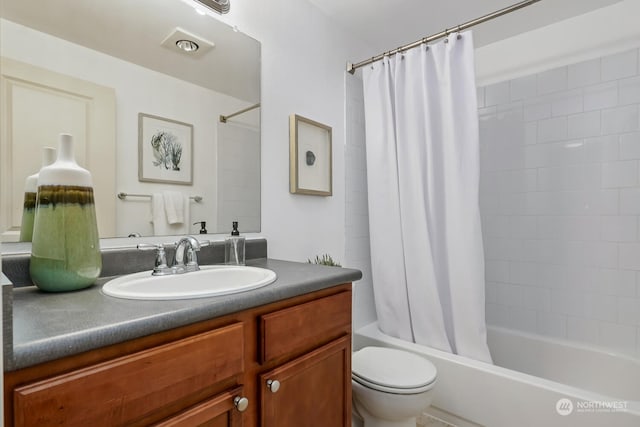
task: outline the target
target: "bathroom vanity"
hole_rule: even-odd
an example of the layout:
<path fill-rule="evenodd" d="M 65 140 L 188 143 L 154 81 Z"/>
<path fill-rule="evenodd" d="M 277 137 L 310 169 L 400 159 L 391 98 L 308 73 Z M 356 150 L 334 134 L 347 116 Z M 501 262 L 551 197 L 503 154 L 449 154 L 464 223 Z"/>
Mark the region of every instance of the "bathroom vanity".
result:
<path fill-rule="evenodd" d="M 64 294 L 45 294 L 29 288 L 14 289 L 14 339 L 9 371 L 5 373 L 5 426 L 41 426 L 56 425 L 79 426 L 262 426 L 266 427 L 309 426 L 349 426 L 351 418 L 351 282 L 360 278 L 360 271 L 264 259 L 250 260 L 253 265 L 271 269 L 279 275 L 277 281 L 264 288 L 229 296 L 177 301 L 141 301 L 123 300 L 103 295 L 100 290 L 102 282 L 87 290 Z"/>

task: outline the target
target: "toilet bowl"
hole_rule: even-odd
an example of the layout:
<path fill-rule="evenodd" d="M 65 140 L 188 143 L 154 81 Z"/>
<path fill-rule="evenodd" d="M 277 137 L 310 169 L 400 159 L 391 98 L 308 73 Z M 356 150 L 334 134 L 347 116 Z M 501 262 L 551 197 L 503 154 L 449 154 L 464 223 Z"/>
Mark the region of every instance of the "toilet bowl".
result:
<path fill-rule="evenodd" d="M 415 427 L 417 417 L 431 404 L 432 390 L 435 384 L 437 372 L 435 366 L 428 360 L 415 354 L 396 349 L 377 347 L 366 347 L 352 354 L 352 390 L 354 411 L 364 422 L 364 427 Z"/>

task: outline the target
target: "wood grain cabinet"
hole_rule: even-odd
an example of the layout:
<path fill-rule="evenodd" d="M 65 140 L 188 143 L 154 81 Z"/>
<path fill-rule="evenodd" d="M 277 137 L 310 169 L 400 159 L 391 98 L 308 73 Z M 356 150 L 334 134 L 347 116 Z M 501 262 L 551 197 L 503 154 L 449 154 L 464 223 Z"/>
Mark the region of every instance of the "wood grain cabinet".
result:
<path fill-rule="evenodd" d="M 73 426 L 252 427 L 346 427 L 351 425 L 351 284 L 343 284 L 335 287 L 127 342 L 12 372 L 5 373 L 5 425 L 20 427 Z"/>

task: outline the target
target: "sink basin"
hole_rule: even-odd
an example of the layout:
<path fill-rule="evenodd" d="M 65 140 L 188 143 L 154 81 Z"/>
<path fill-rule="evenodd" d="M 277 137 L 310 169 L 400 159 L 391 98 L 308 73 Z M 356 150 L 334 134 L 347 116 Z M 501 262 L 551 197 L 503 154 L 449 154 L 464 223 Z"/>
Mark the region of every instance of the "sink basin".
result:
<path fill-rule="evenodd" d="M 152 270 L 122 276 L 109 281 L 102 287 L 102 292 L 107 295 L 118 298 L 148 300 L 167 300 L 200 298 L 232 294 L 255 289 L 268 285 L 276 280 L 276 273 L 268 269 L 245 266 L 214 265 L 216 266 L 201 266 L 201 270 L 189 273 L 163 276 L 151 276 Z"/>

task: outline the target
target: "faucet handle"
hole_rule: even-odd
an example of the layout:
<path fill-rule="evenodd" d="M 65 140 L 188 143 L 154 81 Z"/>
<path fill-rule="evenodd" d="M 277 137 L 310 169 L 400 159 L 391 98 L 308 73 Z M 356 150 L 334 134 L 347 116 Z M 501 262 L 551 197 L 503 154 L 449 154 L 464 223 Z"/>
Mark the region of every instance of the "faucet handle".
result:
<path fill-rule="evenodd" d="M 154 264 L 153 275 L 160 275 L 167 274 L 170 269 L 167 265 L 165 247 L 161 244 L 148 244 L 142 243 L 137 245 L 137 249 L 145 251 L 152 250 L 156 250 L 156 256 Z"/>

